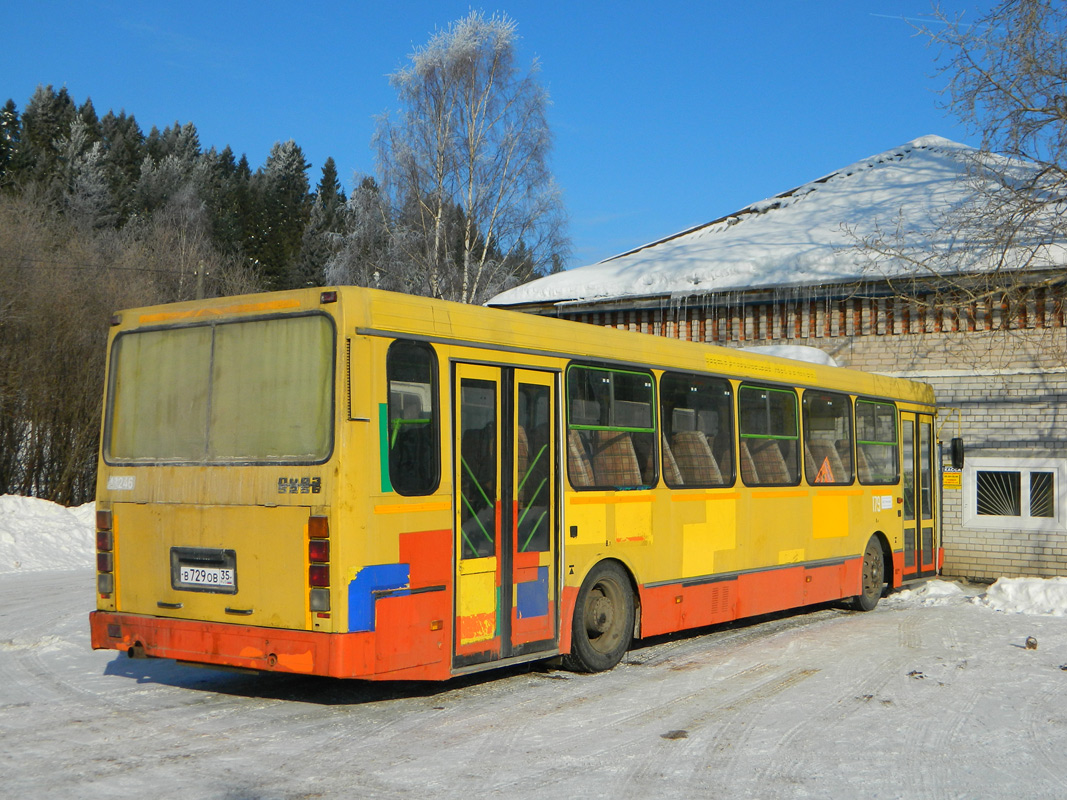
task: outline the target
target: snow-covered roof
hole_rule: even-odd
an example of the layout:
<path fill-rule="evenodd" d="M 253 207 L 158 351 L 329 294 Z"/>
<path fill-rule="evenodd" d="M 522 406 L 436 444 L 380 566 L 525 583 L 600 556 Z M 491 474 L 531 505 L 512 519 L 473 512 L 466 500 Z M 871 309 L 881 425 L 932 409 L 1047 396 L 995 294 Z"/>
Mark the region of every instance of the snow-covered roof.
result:
<path fill-rule="evenodd" d="M 934 231 L 945 210 L 956 206 L 974 194 L 967 170 L 978 150 L 937 136 L 926 136 L 854 164 L 792 190 L 751 205 L 735 213 L 592 265 L 567 270 L 505 291 L 487 303 L 498 306 L 664 296 L 687 296 L 714 292 L 840 283 L 872 278 L 870 260 L 857 245 L 880 230 Z"/>

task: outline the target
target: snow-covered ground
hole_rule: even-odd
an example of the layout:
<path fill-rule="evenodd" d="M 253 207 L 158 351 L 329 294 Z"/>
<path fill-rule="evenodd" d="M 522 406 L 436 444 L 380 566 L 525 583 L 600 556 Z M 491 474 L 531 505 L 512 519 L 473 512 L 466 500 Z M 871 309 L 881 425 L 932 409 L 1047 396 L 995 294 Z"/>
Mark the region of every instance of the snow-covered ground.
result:
<path fill-rule="evenodd" d="M 0 510 L 0 783 L 5 798 L 302 798 L 502 797 L 946 798 L 1067 798 L 1067 580 L 1013 579 L 986 588 L 935 580 L 894 594 L 867 615 L 831 606 L 641 643 L 612 672 L 588 676 L 533 668 L 512 669 L 438 685 L 381 684 L 227 673 L 88 649 L 87 613 L 93 606 L 91 506 L 71 511 L 34 499 L 1 497 Z"/>

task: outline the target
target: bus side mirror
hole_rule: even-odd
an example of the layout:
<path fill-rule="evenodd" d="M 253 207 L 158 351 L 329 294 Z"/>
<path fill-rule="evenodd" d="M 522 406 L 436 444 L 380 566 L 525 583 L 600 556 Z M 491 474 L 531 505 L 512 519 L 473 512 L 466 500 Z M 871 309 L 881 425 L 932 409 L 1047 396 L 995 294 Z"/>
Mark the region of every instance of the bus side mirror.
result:
<path fill-rule="evenodd" d="M 950 447 L 951 463 L 953 469 L 962 469 L 964 465 L 964 444 L 963 439 L 958 437 L 951 439 Z"/>

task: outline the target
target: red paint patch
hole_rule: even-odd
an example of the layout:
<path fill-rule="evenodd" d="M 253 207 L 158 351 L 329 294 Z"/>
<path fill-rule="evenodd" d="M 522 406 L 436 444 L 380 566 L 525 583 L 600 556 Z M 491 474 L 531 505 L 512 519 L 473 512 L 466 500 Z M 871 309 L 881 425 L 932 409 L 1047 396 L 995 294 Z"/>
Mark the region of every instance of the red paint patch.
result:
<path fill-rule="evenodd" d="M 449 655 L 448 631 L 443 628 L 436 631 L 431 630 L 431 622 L 437 620 L 445 621 L 451 616 L 451 599 L 447 591 L 380 598 L 376 605 L 375 672 L 379 674 L 415 667 L 429 665 L 446 660 Z"/>
<path fill-rule="evenodd" d="M 452 531 L 447 529 L 402 533 L 399 538 L 399 563 L 408 563 L 410 571 L 410 587 L 414 589 L 435 586 L 451 586 L 452 546 Z"/>
<path fill-rule="evenodd" d="M 549 640 L 553 638 L 555 604 L 549 601 L 547 615 L 528 618 L 519 618 L 516 609 L 512 613 L 512 645 L 519 645 L 530 642 Z"/>

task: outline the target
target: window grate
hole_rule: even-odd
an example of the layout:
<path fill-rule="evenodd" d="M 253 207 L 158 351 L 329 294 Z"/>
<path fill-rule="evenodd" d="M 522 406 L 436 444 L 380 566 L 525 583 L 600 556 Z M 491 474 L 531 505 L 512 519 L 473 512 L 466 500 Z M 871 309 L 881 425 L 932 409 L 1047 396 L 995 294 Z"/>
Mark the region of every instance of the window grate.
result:
<path fill-rule="evenodd" d="M 1034 517 L 1055 518 L 1054 472 L 1030 472 L 1030 516 Z"/>
<path fill-rule="evenodd" d="M 1021 515 L 1021 474 L 1017 471 L 978 471 L 976 475 L 977 479 L 977 514 L 983 516 L 1012 516 L 1017 517 Z"/>

